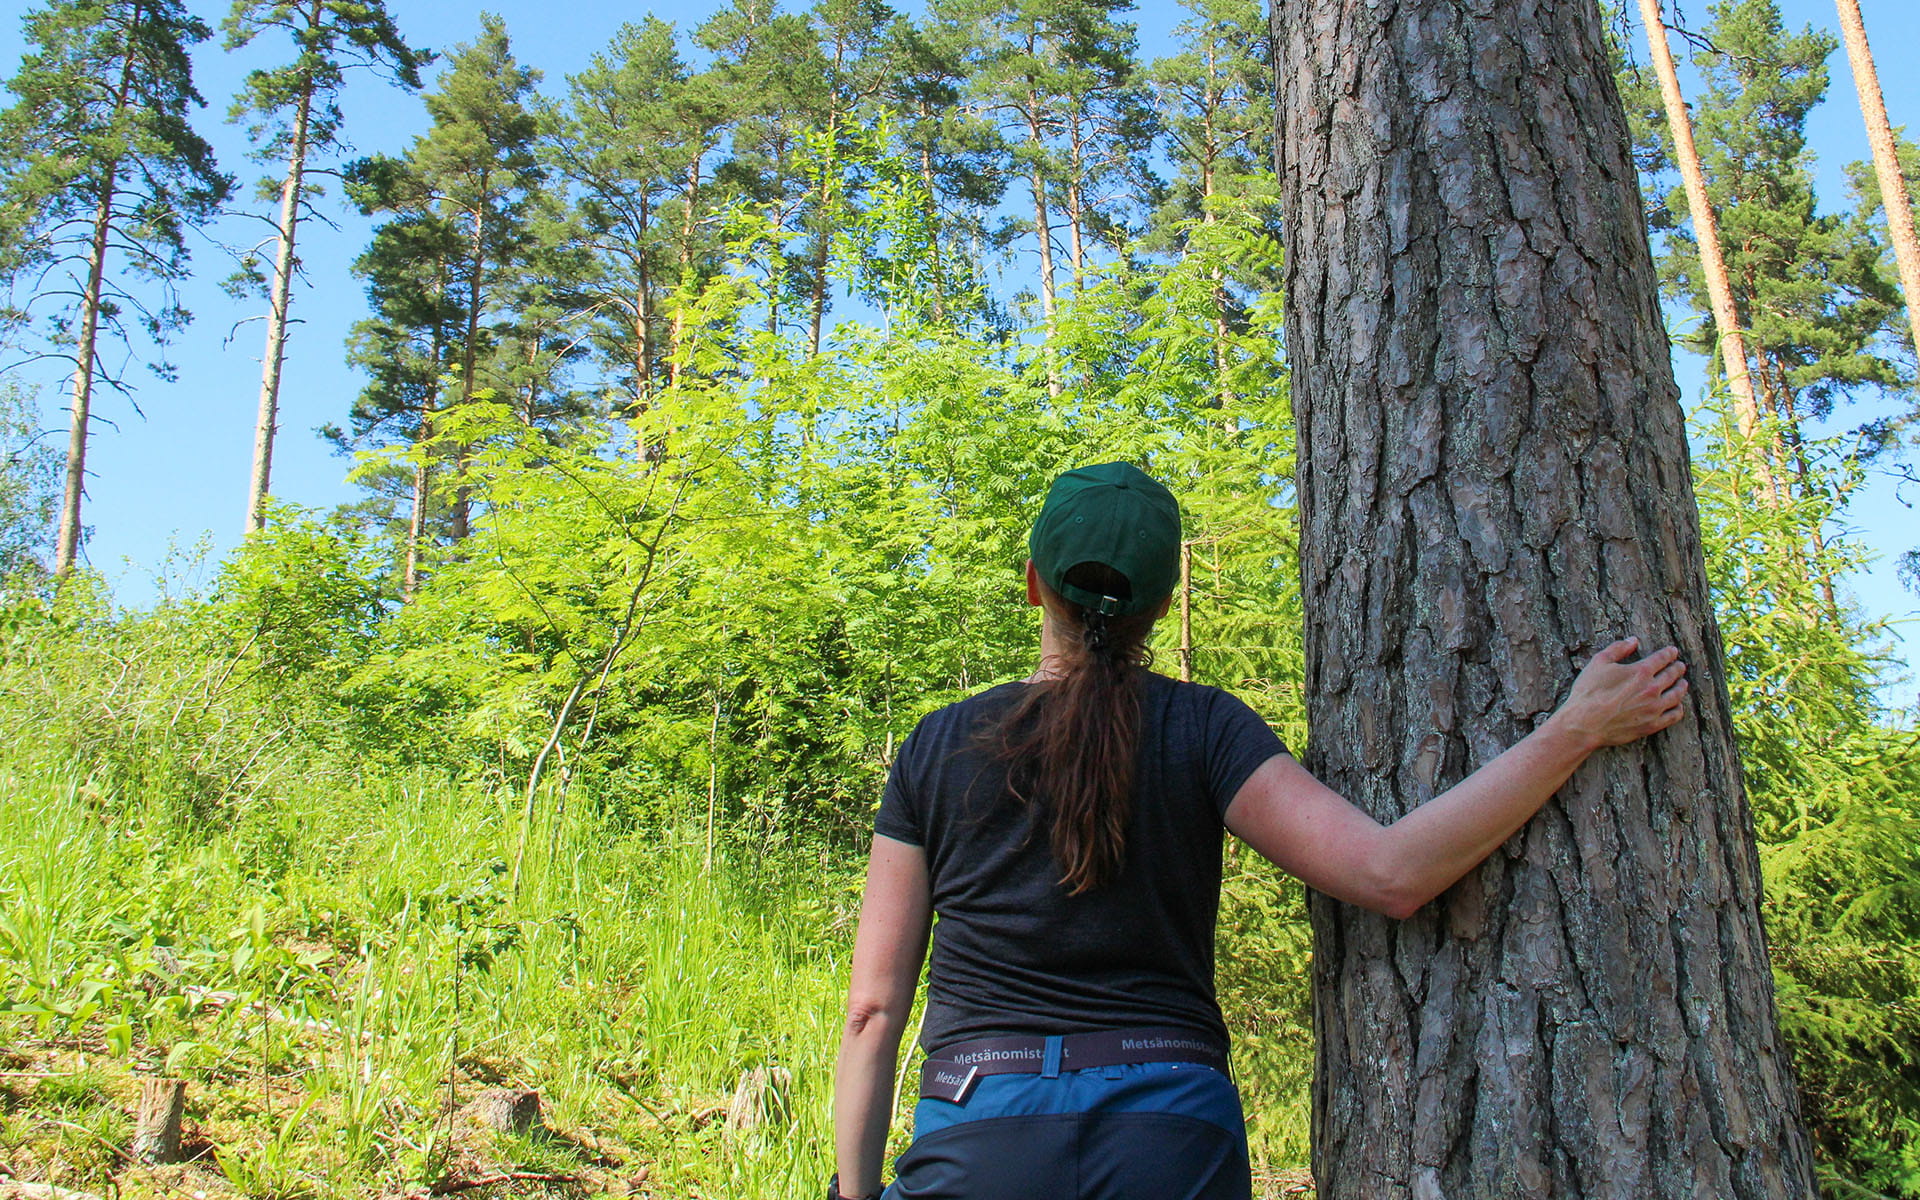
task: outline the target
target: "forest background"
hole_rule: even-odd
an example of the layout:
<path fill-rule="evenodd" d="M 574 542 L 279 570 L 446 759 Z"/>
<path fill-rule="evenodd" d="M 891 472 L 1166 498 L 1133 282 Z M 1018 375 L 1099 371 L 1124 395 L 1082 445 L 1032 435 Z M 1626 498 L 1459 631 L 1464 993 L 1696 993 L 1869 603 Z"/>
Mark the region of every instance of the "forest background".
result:
<path fill-rule="evenodd" d="M 616 32 L 617 14 L 487 19 L 398 8 L 358 46 L 383 68 L 348 74 L 339 128 L 302 231 L 274 495 L 260 532 L 160 554 L 175 529 L 239 530 L 260 333 L 270 249 L 239 258 L 275 212 L 240 125 L 216 123 L 245 72 L 286 60 L 278 29 L 229 55 L 170 5 L 37 8 L 98 39 L 124 11 L 175 31 L 210 107 L 179 106 L 171 161 L 202 198 L 134 213 L 127 230 L 155 270 L 119 273 L 128 341 L 106 344 L 86 515 L 89 568 L 52 581 L 62 351 L 80 325 L 33 251 L 60 194 L 33 190 L 49 125 L 17 84 L 2 144 L 15 323 L 8 327 L 7 593 L 0 677 L 0 943 L 11 1023 L 0 1091 L 0 1160 L 17 1176 L 139 1192 L 180 1182 L 125 1155 L 133 1081 L 160 1072 L 192 1079 L 197 1180 L 260 1196 L 394 1192 L 519 1173 L 521 1186 L 754 1196 L 818 1190 L 828 1072 L 864 831 L 891 749 L 927 708 L 1031 668 L 1032 622 L 1016 601 L 1021 536 L 1047 477 L 1073 461 L 1132 457 L 1175 482 L 1188 511 L 1188 576 L 1159 646 L 1162 669 L 1233 688 L 1304 745 L 1286 391 L 1264 14 L 1223 0 L 1174 9 L 951 3 L 907 15 L 831 0 L 806 11 L 741 5 Z M 1920 1195 L 1915 758 L 1904 663 L 1882 614 L 1907 602 L 1863 587 L 1862 495 L 1887 496 L 1909 472 L 1914 354 L 1868 176 L 1836 166 L 1814 121 L 1851 105 L 1835 45 L 1795 6 L 1732 0 L 1687 14 L 1695 120 L 1747 309 L 1777 381 L 1761 446 L 1730 431 L 1711 358 L 1698 359 L 1695 472 L 1765 866 L 1781 1004 L 1829 1183 L 1839 1194 Z M 1299 891 L 1235 857 L 1223 917 L 1222 981 L 1267 1187 L 1304 1161 L 1309 1028 Z M 1622 74 L 1678 345 L 1711 345 L 1693 246 L 1638 28 L 1621 20 Z M 542 1089 L 553 1134 L 477 1141 L 449 1115 L 481 1086 L 503 1081 Z M 720 1116 L 744 1071 L 788 1070 L 740 1120 Z M 139 304 L 170 337 L 173 368 L 155 377 Z M 1868 12 L 1880 45 L 1911 39 L 1912 14 Z M 7 61 L 59 41 L 49 26 L 22 27 Z M 242 3 L 237 25 L 303 10 Z M 424 99 L 389 81 L 420 65 Z"/>

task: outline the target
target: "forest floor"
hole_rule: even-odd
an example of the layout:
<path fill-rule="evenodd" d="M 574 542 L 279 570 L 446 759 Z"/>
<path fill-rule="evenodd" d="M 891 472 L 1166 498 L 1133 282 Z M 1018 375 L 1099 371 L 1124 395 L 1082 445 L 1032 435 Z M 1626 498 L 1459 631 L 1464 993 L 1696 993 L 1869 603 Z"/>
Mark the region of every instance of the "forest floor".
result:
<path fill-rule="evenodd" d="M 72 1038 L 56 1043 L 18 1038 L 0 1052 L 0 1200 L 144 1200 L 337 1195 L 354 1194 L 389 1200 L 425 1200 L 445 1196 L 641 1197 L 708 1196 L 698 1185 L 672 1189 L 656 1183 L 647 1154 L 604 1129 L 555 1123 L 544 1110 L 522 1131 L 496 1129 L 483 1113 L 485 1098 L 504 1090 L 492 1070 L 462 1070 L 453 1082 L 453 1106 L 442 1113 L 448 1138 L 442 1160 L 424 1183 L 384 1187 L 354 1180 L 341 1192 L 320 1179 L 293 1181 L 260 1169 L 275 1148 L 262 1145 L 257 1130 L 276 1110 L 289 1128 L 280 1135 L 284 1153 L 295 1139 L 323 1133 L 341 1114 L 315 1110 L 301 1093 L 296 1070 L 235 1086 L 194 1088 L 180 1131 L 178 1161 L 152 1164 L 134 1156 L 131 1149 L 143 1082 L 159 1077 L 162 1064 L 151 1055 L 114 1056 L 109 1046 Z M 1255 1173 L 1256 1200 L 1311 1200 L 1315 1189 L 1305 1168 L 1263 1168 Z M 738 1091 L 688 1115 L 691 1122 L 740 1132 Z"/>
<path fill-rule="evenodd" d="M 857 856 L 799 844 L 705 845 L 704 831 L 609 823 L 580 812 L 562 829 L 521 830 L 519 800 L 448 785 L 374 781 L 242 806 L 215 823 L 121 801 L 95 782 L 0 759 L 0 1200 L 236 1196 L 257 1200 L 529 1196 L 768 1200 L 814 1195 L 830 1169 L 832 1072 L 861 873 Z M 1300 1163 L 1305 1115 L 1259 1071 L 1304 1069 L 1305 1059 L 1272 1022 L 1240 1031 L 1260 1200 L 1312 1194 Z M 147 1164 L 133 1154 L 144 1084 L 163 1077 L 185 1081 L 180 1163 Z M 524 1124 L 482 1119 L 508 1096 L 536 1094 Z M 911 1103 L 902 1102 L 888 1154 L 905 1149 Z"/>

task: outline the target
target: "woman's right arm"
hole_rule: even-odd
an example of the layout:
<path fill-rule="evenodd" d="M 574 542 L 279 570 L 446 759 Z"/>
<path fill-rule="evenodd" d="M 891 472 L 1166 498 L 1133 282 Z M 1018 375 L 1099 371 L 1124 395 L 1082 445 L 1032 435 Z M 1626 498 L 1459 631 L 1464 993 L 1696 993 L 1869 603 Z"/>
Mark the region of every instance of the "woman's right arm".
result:
<path fill-rule="evenodd" d="M 1632 664 L 1624 661 L 1638 642 L 1627 638 L 1600 651 L 1580 673 L 1566 702 L 1536 730 L 1452 788 L 1385 826 L 1321 783 L 1288 755 L 1279 755 L 1259 767 L 1238 792 L 1225 813 L 1227 827 L 1278 866 L 1328 895 L 1401 919 L 1411 915 L 1477 865 L 1531 817 L 1594 750 L 1647 736 L 1679 721 L 1687 686 L 1677 649 L 1670 646 Z"/>
<path fill-rule="evenodd" d="M 928 944 L 931 920 L 930 878 L 924 849 L 878 835 L 873 838 L 866 888 L 854 946 L 847 1009 L 834 1089 L 835 1151 L 840 1193 L 849 1198 L 879 1193 L 887 1129 L 892 1112 L 894 1070 Z"/>

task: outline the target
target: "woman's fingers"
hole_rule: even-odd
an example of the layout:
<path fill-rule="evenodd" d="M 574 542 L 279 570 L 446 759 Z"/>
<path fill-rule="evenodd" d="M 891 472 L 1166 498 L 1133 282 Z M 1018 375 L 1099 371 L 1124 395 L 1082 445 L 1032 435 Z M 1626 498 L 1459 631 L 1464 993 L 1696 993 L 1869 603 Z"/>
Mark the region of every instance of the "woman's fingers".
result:
<path fill-rule="evenodd" d="M 1594 656 L 1595 661 L 1622 662 L 1637 646 L 1639 641 L 1636 636 L 1630 636 L 1614 642 L 1603 648 Z"/>
<path fill-rule="evenodd" d="M 1577 681 L 1567 706 L 1575 711 L 1575 724 L 1591 730 L 1599 744 L 1617 745 L 1643 737 L 1675 724 L 1683 714 L 1681 703 L 1687 691 L 1685 677 L 1687 669 L 1676 646 L 1664 646 L 1635 661 L 1627 661 L 1640 642 L 1630 636 L 1614 642 L 1595 654 Z"/>
<path fill-rule="evenodd" d="M 1672 661 L 1654 673 L 1652 683 L 1656 691 L 1665 691 L 1684 676 L 1687 669 L 1684 663 L 1676 661 Z"/>

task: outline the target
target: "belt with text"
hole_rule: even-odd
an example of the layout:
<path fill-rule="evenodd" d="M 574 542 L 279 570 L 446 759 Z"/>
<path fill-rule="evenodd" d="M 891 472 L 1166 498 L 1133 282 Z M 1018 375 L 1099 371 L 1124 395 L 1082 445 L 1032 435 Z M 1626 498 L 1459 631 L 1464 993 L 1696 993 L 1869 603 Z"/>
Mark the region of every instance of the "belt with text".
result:
<path fill-rule="evenodd" d="M 977 1039 L 942 1046 L 930 1054 L 922 1068 L 920 1096 L 963 1104 L 979 1077 L 1003 1074 L 1037 1074 L 1049 1077 L 1068 1071 L 1155 1062 L 1185 1062 L 1228 1071 L 1227 1049 L 1213 1039 L 1186 1029 L 1137 1028 L 1052 1036 L 1012 1036 Z"/>

